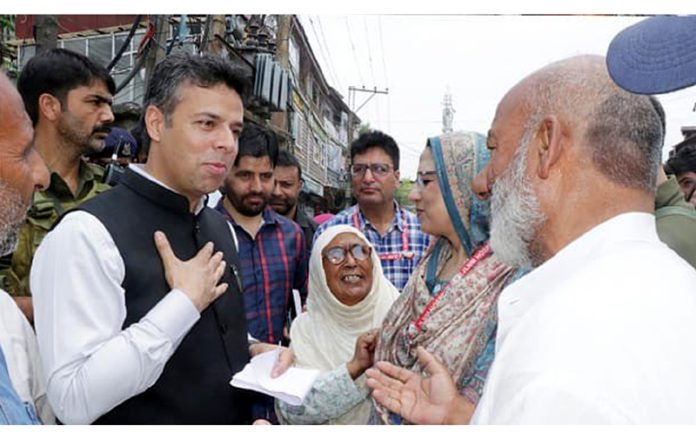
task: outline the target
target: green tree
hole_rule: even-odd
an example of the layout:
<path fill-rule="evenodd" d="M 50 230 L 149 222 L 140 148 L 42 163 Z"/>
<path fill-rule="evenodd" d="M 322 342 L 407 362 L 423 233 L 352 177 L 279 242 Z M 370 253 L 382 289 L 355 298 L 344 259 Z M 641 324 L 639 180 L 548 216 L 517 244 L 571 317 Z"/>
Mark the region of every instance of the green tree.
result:
<path fill-rule="evenodd" d="M 358 130 L 358 136 L 362 135 L 363 134 L 372 130 L 372 129 L 370 126 L 369 122 L 364 122 L 366 123 L 361 123 Z"/>
<path fill-rule="evenodd" d="M 408 200 L 408 196 L 411 191 L 413 184 L 411 180 L 405 178 L 400 180 L 400 186 L 395 193 L 395 197 L 398 203 L 403 207 L 409 210 L 413 211 L 415 207 L 412 202 Z"/>
<path fill-rule="evenodd" d="M 12 61 L 12 53 L 5 43 L 5 37 L 14 32 L 14 15 L 0 15 L 0 56 L 2 67 L 9 73 L 16 70 L 16 68 Z"/>

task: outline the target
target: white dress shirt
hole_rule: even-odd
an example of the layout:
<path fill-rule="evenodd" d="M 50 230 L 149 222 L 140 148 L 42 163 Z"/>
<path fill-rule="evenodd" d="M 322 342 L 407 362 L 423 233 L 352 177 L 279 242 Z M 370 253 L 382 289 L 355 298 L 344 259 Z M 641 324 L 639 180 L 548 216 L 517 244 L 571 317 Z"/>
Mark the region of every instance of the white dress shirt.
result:
<path fill-rule="evenodd" d="M 38 343 L 46 376 L 48 398 L 58 418 L 66 424 L 88 424 L 124 401 L 146 390 L 155 383 L 167 362 L 181 341 L 200 316 L 190 299 L 180 290 L 172 290 L 138 322 L 122 330 L 126 315 L 124 290 L 121 285 L 125 275 L 124 262 L 111 236 L 101 222 L 89 213 L 79 211 L 68 214 L 43 240 L 37 251 L 32 265 L 30 282 L 33 298 Z M 132 166 L 133 170 L 166 188 L 166 186 L 147 174 L 142 167 Z M 202 199 L 196 212 L 205 207 Z"/>
<path fill-rule="evenodd" d="M 597 226 L 574 241 L 545 263 L 503 291 L 498 302 L 499 318 L 495 358 L 472 422 L 497 424 L 520 423 L 543 424 L 559 423 L 590 424 L 623 423 L 696 423 L 696 271 L 658 239 L 654 216 L 646 213 L 627 213 L 615 217 Z"/>
<path fill-rule="evenodd" d="M 55 419 L 46 396 L 46 387 L 41 367 L 38 348 L 35 334 L 26 318 L 14 301 L 5 291 L 0 290 L 0 344 L 6 360 L 12 385 L 22 401 L 31 403 L 35 408 L 40 420 L 44 424 L 55 424 Z"/>

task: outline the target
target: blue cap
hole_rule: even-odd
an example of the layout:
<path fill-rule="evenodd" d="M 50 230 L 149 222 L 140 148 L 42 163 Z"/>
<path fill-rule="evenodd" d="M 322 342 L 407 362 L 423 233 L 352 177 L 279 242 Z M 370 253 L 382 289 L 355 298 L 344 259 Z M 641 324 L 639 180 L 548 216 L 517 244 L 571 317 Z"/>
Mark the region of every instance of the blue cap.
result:
<path fill-rule="evenodd" d="M 112 127 L 109 135 L 105 139 L 105 145 L 102 151 L 101 151 L 96 155 L 100 157 L 108 157 L 112 155 L 116 147 L 120 144 L 118 152 L 118 157 L 134 157 L 137 155 L 138 145 L 134 137 L 130 133 L 130 132 L 122 128 L 116 127 Z"/>
<path fill-rule="evenodd" d="M 696 84 L 696 16 L 656 16 L 644 20 L 625 29 L 615 36 L 609 46 L 606 59 L 609 74 L 618 85 L 630 92 L 642 94 L 655 94 L 671 92 Z"/>

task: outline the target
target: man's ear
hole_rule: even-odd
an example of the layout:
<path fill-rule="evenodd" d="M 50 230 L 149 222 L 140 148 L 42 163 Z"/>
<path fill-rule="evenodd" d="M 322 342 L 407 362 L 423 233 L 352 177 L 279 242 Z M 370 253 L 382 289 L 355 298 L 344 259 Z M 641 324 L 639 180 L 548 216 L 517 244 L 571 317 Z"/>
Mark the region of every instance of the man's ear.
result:
<path fill-rule="evenodd" d="M 161 136 L 164 129 L 165 123 L 165 116 L 160 109 L 153 105 L 149 105 L 145 112 L 145 126 L 150 139 L 159 142 L 161 141 Z"/>
<path fill-rule="evenodd" d="M 38 108 L 40 115 L 46 119 L 51 122 L 55 122 L 59 118 L 62 111 L 62 106 L 60 100 L 56 97 L 48 93 L 44 93 L 39 96 L 38 101 Z"/>
<path fill-rule="evenodd" d="M 549 115 L 544 118 L 540 124 L 536 136 L 538 143 L 535 147 L 537 149 L 539 159 L 537 173 L 540 179 L 546 179 L 549 177 L 551 168 L 557 163 L 563 152 L 563 137 L 561 123 L 557 116 L 553 115 Z"/>
<path fill-rule="evenodd" d="M 396 179 L 397 179 L 397 183 L 400 183 L 400 170 L 396 170 L 394 171 L 395 175 Z"/>

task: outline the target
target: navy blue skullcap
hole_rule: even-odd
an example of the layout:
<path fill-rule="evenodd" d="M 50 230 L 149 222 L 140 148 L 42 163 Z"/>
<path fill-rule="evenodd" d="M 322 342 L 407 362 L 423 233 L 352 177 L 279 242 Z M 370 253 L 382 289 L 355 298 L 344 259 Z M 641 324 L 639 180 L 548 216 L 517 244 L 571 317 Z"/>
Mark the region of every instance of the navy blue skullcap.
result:
<path fill-rule="evenodd" d="M 696 16 L 657 16 L 646 19 L 623 30 L 615 36 L 609 46 L 606 59 L 609 74 L 618 85 L 630 92 L 642 94 L 655 94 L 671 92 L 696 84 Z"/>

